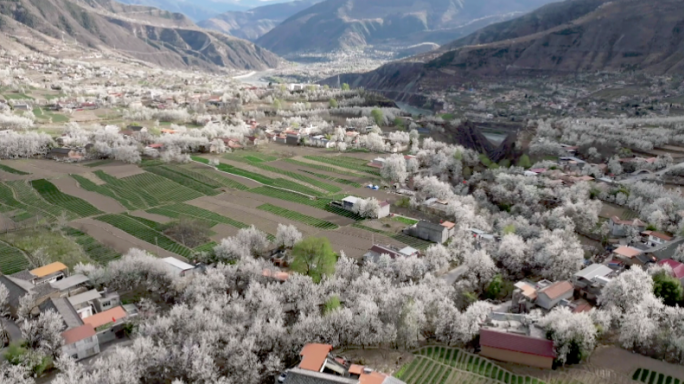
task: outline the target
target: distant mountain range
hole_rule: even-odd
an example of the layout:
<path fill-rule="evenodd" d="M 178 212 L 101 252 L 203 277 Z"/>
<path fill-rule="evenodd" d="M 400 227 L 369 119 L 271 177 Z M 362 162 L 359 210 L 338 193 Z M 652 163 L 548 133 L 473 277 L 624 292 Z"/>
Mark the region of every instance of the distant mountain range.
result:
<path fill-rule="evenodd" d="M 200 29 L 189 19 L 183 15 L 148 7 L 126 5 L 110 0 L 15 0 L 0 2 L 0 34 L 15 34 L 24 29 L 54 38 L 62 39 L 66 37 L 90 48 L 114 52 L 167 68 L 192 68 L 215 70 L 219 68 L 250 69 L 260 70 L 278 65 L 279 59 L 276 55 L 250 42 L 220 33 Z"/>
<path fill-rule="evenodd" d="M 290 17 L 300 12 L 321 1 L 322 0 L 301 0 L 282 3 L 265 5 L 246 11 L 230 11 L 197 23 L 201 27 L 215 30 L 241 38 L 254 41 L 274 28 Z"/>
<path fill-rule="evenodd" d="M 257 44 L 282 55 L 298 52 L 314 51 L 323 52 L 341 49 L 354 49 L 370 44 L 402 47 L 428 42 L 443 44 L 495 22 L 509 19 L 548 3 L 553 0 L 327 0 L 310 7 L 294 15 L 257 40 Z"/>
<path fill-rule="evenodd" d="M 342 81 L 358 86 L 393 93 L 393 97 L 399 99 L 413 93 L 443 88 L 480 78 L 492 78 L 518 76 L 558 75 L 605 70 L 618 71 L 644 71 L 656 74 L 684 74 L 684 8 L 680 0 L 568 0 L 563 2 L 550 4 L 524 16 L 484 28 L 466 37 L 444 45 L 436 51 L 389 64 L 369 73 L 342 75 Z"/>
<path fill-rule="evenodd" d="M 153 7 L 172 12 L 181 13 L 187 16 L 195 22 L 211 18 L 226 12 L 236 11 L 240 12 L 249 10 L 256 7 L 260 7 L 266 4 L 271 4 L 292 1 L 290 0 L 273 0 L 269 1 L 253 0 L 117 0 L 120 2 L 131 5 L 140 5 Z"/>

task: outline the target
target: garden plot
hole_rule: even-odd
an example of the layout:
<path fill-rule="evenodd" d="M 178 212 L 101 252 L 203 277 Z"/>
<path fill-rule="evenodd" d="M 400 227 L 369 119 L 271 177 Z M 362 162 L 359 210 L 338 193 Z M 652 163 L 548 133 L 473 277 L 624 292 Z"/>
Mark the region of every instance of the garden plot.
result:
<path fill-rule="evenodd" d="M 26 178 L 35 179 L 44 178 L 51 178 L 59 174 L 64 174 L 79 173 L 83 172 L 83 168 L 79 165 L 49 160 L 29 159 L 24 159 L 20 160 L 8 161 L 2 163 L 10 166 L 14 168 L 31 174 L 23 177 Z"/>
<path fill-rule="evenodd" d="M 189 164 L 183 165 L 179 168 L 187 169 L 200 174 L 219 183 L 224 187 L 240 190 L 245 190 L 259 187 L 261 184 L 249 179 L 218 171 L 212 167 L 194 162 Z"/>
<path fill-rule="evenodd" d="M 304 156 L 305 159 L 320 163 L 327 164 L 369 174 L 380 178 L 380 172 L 378 169 L 368 166 L 368 160 L 351 157 L 341 156 Z"/>
<path fill-rule="evenodd" d="M 70 226 L 82 232 L 86 233 L 97 241 L 106 246 L 113 248 L 117 253 L 124 254 L 131 248 L 136 248 L 145 250 L 160 257 L 177 257 L 178 255 L 158 247 L 153 243 L 149 243 L 138 238 L 128 233 L 109 224 L 90 218 L 80 219 L 70 223 Z"/>
<path fill-rule="evenodd" d="M 19 249 L 13 247 L 3 242 L 0 242 L 0 272 L 7 275 L 15 273 L 30 267 L 30 263 Z"/>
<path fill-rule="evenodd" d="M 69 227 L 65 227 L 63 232 L 74 240 L 90 258 L 100 264 L 104 265 L 118 258 L 122 255 L 113 248 L 104 245 L 85 233 Z"/>
<path fill-rule="evenodd" d="M 159 231 L 144 224 L 139 220 L 130 217 L 125 215 L 103 215 L 96 218 L 96 220 L 104 222 L 113 226 L 135 237 L 148 243 L 153 244 L 165 250 L 187 258 L 191 256 L 192 251 L 188 248 L 176 242 Z"/>
<path fill-rule="evenodd" d="M 52 204 L 43 199 L 26 181 L 8 181 L 5 186 L 12 188 L 11 189 L 14 193 L 14 195 L 20 202 L 24 204 L 26 210 L 33 214 L 42 216 L 49 220 L 52 220 L 63 215 L 70 219 L 78 217 L 76 214 L 64 208 Z M 5 190 L 0 192 L 7 199 L 7 191 Z"/>
<path fill-rule="evenodd" d="M 282 208 L 269 204 L 265 204 L 257 208 L 259 209 L 273 214 L 279 216 L 292 220 L 300 222 L 320 229 L 329 230 L 333 230 L 339 228 L 338 226 L 332 223 L 299 213 L 299 212 L 289 210 Z"/>
<path fill-rule="evenodd" d="M 44 179 L 30 181 L 32 186 L 47 202 L 66 209 L 81 217 L 87 217 L 103 213 L 89 203 L 84 200 L 62 193 L 55 185 Z"/>
<path fill-rule="evenodd" d="M 91 204 L 99 210 L 108 213 L 122 213 L 127 209 L 120 202 L 113 198 L 94 192 L 92 192 L 80 187 L 78 183 L 74 178 L 68 177 L 64 177 L 50 180 L 58 189 L 66 194 L 82 199 Z"/>

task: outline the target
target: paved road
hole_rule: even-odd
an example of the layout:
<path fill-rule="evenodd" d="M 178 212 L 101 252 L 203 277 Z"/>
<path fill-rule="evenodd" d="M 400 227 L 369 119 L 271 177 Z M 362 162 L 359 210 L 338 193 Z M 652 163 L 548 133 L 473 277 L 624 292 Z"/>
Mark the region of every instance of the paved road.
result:
<path fill-rule="evenodd" d="M 444 280 L 450 285 L 454 284 L 458 279 L 460 277 L 466 272 L 466 267 L 464 266 L 460 266 L 450 271 L 441 277 Z"/>

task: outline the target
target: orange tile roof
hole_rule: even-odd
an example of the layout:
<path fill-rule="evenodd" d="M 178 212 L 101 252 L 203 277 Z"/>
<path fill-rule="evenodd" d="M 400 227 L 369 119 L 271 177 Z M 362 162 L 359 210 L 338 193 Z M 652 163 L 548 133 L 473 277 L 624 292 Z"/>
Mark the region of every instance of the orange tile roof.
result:
<path fill-rule="evenodd" d="M 279 271 L 268 269 L 264 269 L 262 272 L 262 276 L 269 277 L 282 281 L 285 281 L 289 279 L 289 273 L 281 271 Z"/>
<path fill-rule="evenodd" d="M 72 344 L 85 339 L 93 336 L 96 334 L 95 330 L 93 326 L 89 324 L 84 324 L 84 325 L 65 331 L 61 335 L 66 345 Z"/>
<path fill-rule="evenodd" d="M 321 344 L 311 343 L 313 344 L 308 344 L 303 347 L 300 353 L 302 360 L 298 367 L 302 369 L 319 372 L 324 364 L 328 354 L 332 351 L 332 346 L 327 344 Z"/>
<path fill-rule="evenodd" d="M 349 373 L 352 374 L 361 375 L 363 372 L 363 366 L 355 364 L 351 364 L 350 368 L 349 369 Z"/>
<path fill-rule="evenodd" d="M 362 373 L 359 378 L 359 384 L 382 384 L 386 377 L 384 374 L 377 372 L 374 371 L 369 374 Z"/>
<path fill-rule="evenodd" d="M 91 325 L 94 329 L 95 328 L 114 322 L 126 317 L 127 315 L 123 307 L 119 306 L 111 309 L 83 319 L 83 323 Z"/>
<path fill-rule="evenodd" d="M 549 298 L 553 300 L 574 289 L 573 285 L 567 281 L 559 281 L 539 291 L 538 294 L 546 294 Z"/>
<path fill-rule="evenodd" d="M 34 269 L 29 272 L 36 277 L 44 277 L 60 271 L 66 271 L 68 268 L 63 263 L 59 262 L 55 262 L 50 264 Z"/>
<path fill-rule="evenodd" d="M 446 221 L 440 224 L 442 225 L 442 226 L 447 228 L 450 229 L 454 228 L 456 224 L 452 222 Z"/>
<path fill-rule="evenodd" d="M 618 255 L 623 256 L 630 259 L 642 253 L 642 251 L 638 249 L 632 247 L 626 246 L 621 246 L 614 250 L 614 253 Z"/>

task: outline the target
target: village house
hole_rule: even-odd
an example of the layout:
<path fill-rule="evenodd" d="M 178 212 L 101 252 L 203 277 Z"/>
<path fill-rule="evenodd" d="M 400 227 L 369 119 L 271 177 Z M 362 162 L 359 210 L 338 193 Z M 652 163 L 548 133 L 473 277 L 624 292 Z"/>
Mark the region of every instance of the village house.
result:
<path fill-rule="evenodd" d="M 62 353 L 67 355 L 76 360 L 84 359 L 100 353 L 100 345 L 94 328 L 90 324 L 85 324 L 62 332 L 61 336 L 64 341 L 64 345 L 62 347 Z"/>
<path fill-rule="evenodd" d="M 183 276 L 190 271 L 194 270 L 195 266 L 189 264 L 177 259 L 173 257 L 169 257 L 161 259 L 166 265 L 168 270 L 172 273 L 178 276 Z"/>
<path fill-rule="evenodd" d="M 630 220 L 623 220 L 616 216 L 612 216 L 608 222 L 610 227 L 611 233 L 610 232 L 611 237 L 619 238 L 627 236 L 628 232 L 628 228 L 633 228 L 639 232 L 639 233 L 643 232 L 647 224 L 637 218 Z"/>
<path fill-rule="evenodd" d="M 684 264 L 674 260 L 670 259 L 666 259 L 658 262 L 657 265 L 662 266 L 668 266 L 672 269 L 674 277 L 678 279 L 683 286 L 684 284 Z"/>
<path fill-rule="evenodd" d="M 673 237 L 663 233 L 655 231 L 644 231 L 640 233 L 642 234 L 644 241 L 644 243 L 649 244 L 652 248 L 657 246 L 662 245 L 673 240 Z"/>
<path fill-rule="evenodd" d="M 48 158 L 53 160 L 72 161 L 81 161 L 84 157 L 81 151 L 75 149 L 67 148 L 52 148 L 47 155 Z"/>
<path fill-rule="evenodd" d="M 405 384 L 400 380 L 361 365 L 353 364 L 345 358 L 336 356 L 332 354 L 333 346 L 325 344 L 307 344 L 302 349 L 300 353 L 300 362 L 294 367 L 285 371 L 278 379 L 279 383 L 294 384 L 388 384 Z"/>
<path fill-rule="evenodd" d="M 454 232 L 455 224 L 450 222 L 434 223 L 426 221 L 419 221 L 419 222 L 405 229 L 404 228 L 404 233 L 410 236 L 440 244 L 445 243 Z"/>
<path fill-rule="evenodd" d="M 573 277 L 573 285 L 582 298 L 595 301 L 600 295 L 601 291 L 605 286 L 616 274 L 614 270 L 602 264 L 593 264 L 574 274 Z"/>
<path fill-rule="evenodd" d="M 618 260 L 622 262 L 626 265 L 635 265 L 633 264 L 643 265 L 642 261 L 637 257 L 643 254 L 642 250 L 633 247 L 627 246 L 621 246 L 613 251 L 613 257 Z"/>
<path fill-rule="evenodd" d="M 542 335 L 533 336 L 525 333 L 509 332 L 483 327 L 480 331 L 480 336 L 479 340 L 481 356 L 501 361 L 547 369 L 551 369 L 556 356 L 553 341 L 545 339 Z"/>
<path fill-rule="evenodd" d="M 393 259 L 404 257 L 419 256 L 419 251 L 411 247 L 405 247 L 401 249 L 388 245 L 384 245 L 374 244 L 369 250 L 365 255 L 364 253 L 363 260 L 366 262 L 378 262 L 381 255 L 386 254 L 390 256 Z"/>
<path fill-rule="evenodd" d="M 536 283 L 525 281 L 518 282 L 514 285 L 516 289 L 514 290 L 512 300 L 512 307 L 516 312 L 523 313 L 527 313 L 537 306 L 546 310 L 550 310 L 563 302 L 567 304 L 574 294 L 574 286 L 568 281 L 560 281 L 553 283 L 547 280 L 542 280 Z"/>
<path fill-rule="evenodd" d="M 342 202 L 334 201 L 330 204 L 349 211 L 353 211 L 354 206 L 360 199 L 354 196 L 348 196 L 340 201 Z M 382 218 L 386 217 L 390 215 L 390 204 L 385 201 L 381 201 L 376 211 L 373 215 L 377 218 Z"/>

